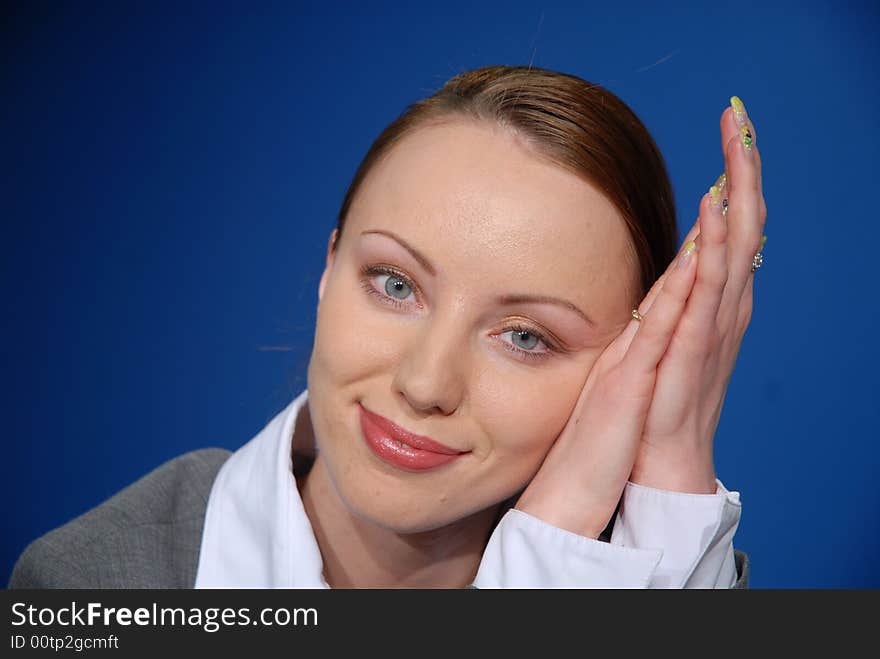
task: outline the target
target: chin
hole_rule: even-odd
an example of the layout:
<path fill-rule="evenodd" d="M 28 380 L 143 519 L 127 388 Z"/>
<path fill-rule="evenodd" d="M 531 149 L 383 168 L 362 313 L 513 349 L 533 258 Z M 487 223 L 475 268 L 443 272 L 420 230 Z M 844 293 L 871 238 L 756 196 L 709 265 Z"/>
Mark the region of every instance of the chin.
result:
<path fill-rule="evenodd" d="M 504 503 L 510 495 L 501 492 L 496 496 L 487 491 L 477 492 L 471 479 L 452 478 L 421 481 L 417 474 L 415 482 L 407 478 L 400 479 L 376 465 L 360 466 L 358 479 L 335 481 L 335 489 L 343 505 L 352 515 L 365 522 L 401 535 L 426 533 L 469 521 L 480 523 L 475 518 L 482 514 L 493 518 L 498 505 Z"/>

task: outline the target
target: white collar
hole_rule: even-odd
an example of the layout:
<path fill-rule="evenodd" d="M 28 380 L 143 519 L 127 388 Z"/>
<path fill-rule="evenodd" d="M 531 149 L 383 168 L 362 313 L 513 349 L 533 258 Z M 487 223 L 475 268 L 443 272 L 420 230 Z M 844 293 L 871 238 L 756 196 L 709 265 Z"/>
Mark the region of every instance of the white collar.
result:
<path fill-rule="evenodd" d="M 218 473 L 208 500 L 196 579 L 194 588 L 330 588 L 323 577 L 323 562 L 317 542 L 297 488 L 290 457 L 292 436 L 298 414 L 308 400 L 308 390 L 304 390 L 261 431 L 228 459 Z"/>

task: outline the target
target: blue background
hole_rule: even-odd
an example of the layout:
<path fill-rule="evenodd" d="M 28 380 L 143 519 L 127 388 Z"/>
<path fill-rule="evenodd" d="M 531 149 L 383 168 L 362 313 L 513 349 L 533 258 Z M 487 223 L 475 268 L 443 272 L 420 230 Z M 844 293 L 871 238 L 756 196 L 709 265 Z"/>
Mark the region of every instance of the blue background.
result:
<path fill-rule="evenodd" d="M 174 4 L 80 2 L 6 4 L 0 26 L 0 216 L 2 220 L 2 410 L 6 448 L 0 492 L 7 511 L 0 549 L 0 580 L 29 541 L 97 504 L 167 459 L 207 445 L 237 449 L 302 389 L 313 333 L 318 282 L 329 236 L 347 184 L 374 137 L 409 104 L 429 94 L 459 71 L 488 64 L 528 64 L 573 73 L 613 90 L 641 116 L 666 156 L 679 207 L 680 227 L 691 226 L 700 196 L 722 170 L 717 121 L 731 94 L 741 95 L 755 123 L 762 152 L 768 215 L 766 261 L 756 280 L 755 311 L 729 389 L 716 440 L 718 475 L 741 494 L 745 509 L 735 543 L 753 558 L 752 587 L 880 587 L 880 497 L 874 480 L 878 465 L 877 238 L 878 7 L 876 3 L 619 3 L 449 2 L 430 10 L 385 3 Z"/>

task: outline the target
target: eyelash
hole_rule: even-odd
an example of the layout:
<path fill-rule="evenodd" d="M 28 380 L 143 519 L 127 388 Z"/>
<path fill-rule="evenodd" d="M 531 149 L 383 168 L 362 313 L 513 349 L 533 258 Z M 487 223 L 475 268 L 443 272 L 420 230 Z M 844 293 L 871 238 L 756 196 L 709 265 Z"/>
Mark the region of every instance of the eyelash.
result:
<path fill-rule="evenodd" d="M 388 266 L 372 265 L 367 265 L 361 268 L 362 286 L 366 292 L 380 300 L 383 304 L 387 304 L 399 309 L 405 306 L 402 302 L 379 291 L 370 283 L 372 278 L 377 275 L 388 275 L 401 280 L 415 293 L 419 290 L 412 280 L 401 272 Z M 519 355 L 528 360 L 538 361 L 546 359 L 555 353 L 564 352 L 541 333 L 530 327 L 519 324 L 505 328 L 505 331 L 526 332 L 534 336 L 547 347 L 547 351 L 538 353 L 525 350 L 506 342 L 502 342 L 508 350 Z"/>

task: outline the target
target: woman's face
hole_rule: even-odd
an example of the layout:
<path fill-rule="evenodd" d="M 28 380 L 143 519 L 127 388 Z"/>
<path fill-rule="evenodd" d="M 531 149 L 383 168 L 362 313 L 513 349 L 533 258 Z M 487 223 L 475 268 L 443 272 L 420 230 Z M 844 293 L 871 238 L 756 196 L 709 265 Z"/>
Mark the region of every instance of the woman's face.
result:
<path fill-rule="evenodd" d="M 637 284 L 636 262 L 627 231 L 617 210 L 597 189 L 565 170 L 537 157 L 505 128 L 461 120 L 417 129 L 401 141 L 367 176 L 350 210 L 342 237 L 329 253 L 320 283 L 316 333 L 308 374 L 309 410 L 323 461 L 343 504 L 356 516 L 402 533 L 437 529 L 501 502 L 526 486 L 566 423 L 594 361 L 627 322 Z M 360 406 L 405 428 L 463 453 L 441 466 L 414 468 L 381 458 L 364 438 Z"/>

